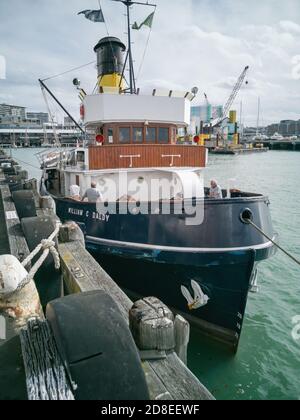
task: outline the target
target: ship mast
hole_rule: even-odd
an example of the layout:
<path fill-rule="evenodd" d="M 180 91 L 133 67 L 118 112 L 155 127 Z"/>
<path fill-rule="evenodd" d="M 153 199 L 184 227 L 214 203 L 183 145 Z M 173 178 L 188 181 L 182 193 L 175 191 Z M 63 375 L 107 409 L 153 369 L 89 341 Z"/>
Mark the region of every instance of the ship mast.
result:
<path fill-rule="evenodd" d="M 156 6 L 157 5 L 148 3 L 137 2 L 130 0 L 111 0 L 114 1 L 120 2 L 122 3 L 126 6 L 127 10 L 127 20 L 128 42 L 128 51 L 127 56 L 129 60 L 129 88 L 130 94 L 135 94 L 137 93 L 136 86 L 136 82 L 134 68 L 134 64 L 132 52 L 131 30 L 130 8 L 131 6 L 136 5 L 141 5 L 145 6 L 156 7 Z M 127 60 L 126 59 L 124 66 L 126 66 L 126 64 Z"/>

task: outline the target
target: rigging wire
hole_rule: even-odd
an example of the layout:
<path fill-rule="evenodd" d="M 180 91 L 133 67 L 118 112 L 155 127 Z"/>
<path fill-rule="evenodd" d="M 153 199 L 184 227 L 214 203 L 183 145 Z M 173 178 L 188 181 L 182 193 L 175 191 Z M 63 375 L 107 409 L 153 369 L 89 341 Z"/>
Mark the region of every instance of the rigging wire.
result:
<path fill-rule="evenodd" d="M 141 73 L 144 63 L 147 51 L 149 44 L 152 31 L 152 28 L 150 28 L 148 37 L 145 48 L 142 58 L 141 63 L 139 67 L 138 73 L 136 78 L 136 82 L 138 83 Z"/>
<path fill-rule="evenodd" d="M 50 107 L 45 90 L 43 86 L 41 86 L 41 88 L 45 103 L 52 123 L 52 127 L 56 145 L 60 145 L 60 142 L 57 133 L 55 125 L 55 117 L 50 108 Z"/>
<path fill-rule="evenodd" d="M 69 70 L 53 76 L 47 78 L 42 80 L 43 82 L 57 78 L 69 73 L 76 71 L 96 63 L 95 59 L 94 61 L 88 63 L 78 67 L 74 68 L 73 68 Z"/>
<path fill-rule="evenodd" d="M 117 58 L 114 50 L 113 47 L 111 40 L 109 40 L 109 42 L 111 49 L 113 57 L 116 63 L 117 63 Z M 110 34 L 108 29 L 108 25 L 107 24 L 106 19 L 104 19 L 104 23 L 105 25 L 106 31 L 108 38 L 110 38 Z M 102 11 L 103 9 L 101 4 L 101 0 L 98 0 L 99 7 Z"/>
<path fill-rule="evenodd" d="M 44 82 L 56 78 L 57 78 L 75 71 L 89 66 L 97 63 L 97 61 L 95 60 L 85 64 L 71 69 L 55 75 L 49 77 L 41 80 Z M 105 20 L 104 20 L 107 36 L 110 37 L 107 24 Z M 116 56 L 114 52 L 112 44 L 110 43 L 111 47 L 113 56 L 116 61 Z M 101 10 L 102 8 L 100 0 L 98 0 L 98 3 Z"/>
<path fill-rule="evenodd" d="M 117 58 L 114 50 L 111 41 L 109 41 L 112 52 L 113 57 L 117 64 Z M 108 26 L 105 19 L 104 18 L 104 22 L 106 30 L 107 35 L 110 39 L 110 34 L 108 28 Z M 101 10 L 103 10 L 101 3 L 101 0 L 98 0 L 98 3 Z M 124 74 L 124 79 L 127 85 L 129 85 L 127 80 Z M 95 91 L 98 85 L 98 82 L 94 90 Z M 127 28 L 127 25 L 126 26 Z"/>
<path fill-rule="evenodd" d="M 65 75 L 84 68 L 98 63 L 95 59 L 94 61 L 89 62 L 80 66 L 75 67 L 61 73 L 42 79 L 43 82 L 51 80 Z M 138 81 L 140 76 L 145 59 L 150 40 L 151 35 L 152 31 L 152 26 L 149 31 L 149 33 L 144 52 L 142 58 L 140 66 L 138 71 L 138 75 L 135 80 Z M 111 41 L 109 41 L 113 57 L 116 62 L 117 58 L 112 45 Z M 110 35 L 107 23 L 105 19 L 104 18 L 104 22 L 107 36 L 110 38 Z M 103 10 L 101 3 L 101 0 L 97 0 L 100 9 Z M 98 81 L 93 91 L 93 94 L 96 90 L 98 85 Z M 124 78 L 127 84 L 128 84 L 128 80 L 127 82 L 125 75 Z M 156 10 L 156 5 L 155 7 L 155 12 Z"/>
<path fill-rule="evenodd" d="M 30 163 L 22 160 L 19 158 L 15 156 L 13 156 L 13 160 L 14 159 L 19 162 L 38 170 L 41 170 L 41 168 Z"/>
<path fill-rule="evenodd" d="M 147 39 L 145 49 L 142 58 L 141 63 L 139 68 L 138 73 L 136 80 L 137 83 L 140 77 L 141 73 L 144 63 L 146 55 L 149 45 L 150 39 L 152 32 L 152 24 L 149 30 L 149 34 Z M 156 11 L 157 6 L 155 6 L 154 14 Z"/>

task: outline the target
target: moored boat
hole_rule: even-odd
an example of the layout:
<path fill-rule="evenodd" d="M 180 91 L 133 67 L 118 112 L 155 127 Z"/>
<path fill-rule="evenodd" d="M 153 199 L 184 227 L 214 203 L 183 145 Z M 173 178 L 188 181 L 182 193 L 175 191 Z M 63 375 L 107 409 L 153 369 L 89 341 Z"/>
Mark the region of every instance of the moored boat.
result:
<path fill-rule="evenodd" d="M 124 60 L 125 46 L 118 38 L 108 37 L 99 41 L 95 48 L 98 61 L 98 94 L 84 95 L 81 107 L 81 113 L 88 140 L 84 146 L 69 151 L 45 153 L 40 156 L 44 172 L 41 191 L 54 197 L 58 216 L 64 221 L 72 220 L 78 223 L 84 233 L 88 249 L 97 255 L 105 269 L 124 289 L 137 296 L 156 296 L 210 335 L 228 343 L 236 350 L 238 346 L 245 314 L 248 293 L 256 277 L 258 263 L 274 254 L 273 244 L 245 221 L 249 218 L 270 237 L 274 237 L 268 198 L 260 194 L 237 191 L 222 191 L 223 198 L 211 199 L 205 184 L 205 167 L 207 163 L 207 150 L 203 146 L 177 145 L 177 134 L 179 129 L 188 127 L 190 120 L 190 107 L 196 93 L 153 90 L 151 95 L 145 95 L 135 87 L 132 56 L 129 40 L 125 64 L 129 60 L 130 71 L 129 86 L 124 82 Z M 92 184 L 102 198 L 96 202 L 87 202 L 81 199 Z M 74 196 L 74 185 L 79 193 Z"/>

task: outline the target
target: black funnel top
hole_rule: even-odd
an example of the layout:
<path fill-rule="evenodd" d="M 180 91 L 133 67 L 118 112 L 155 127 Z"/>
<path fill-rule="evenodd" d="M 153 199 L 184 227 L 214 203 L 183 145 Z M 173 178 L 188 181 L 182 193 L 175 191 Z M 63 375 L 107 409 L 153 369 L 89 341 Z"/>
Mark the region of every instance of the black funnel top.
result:
<path fill-rule="evenodd" d="M 98 44 L 94 47 L 94 51 L 97 52 L 98 49 L 105 46 L 112 44 L 114 46 L 118 46 L 122 49 L 123 53 L 126 49 L 126 46 L 121 42 L 119 38 L 115 37 L 106 37 L 102 39 L 98 42 Z"/>
<path fill-rule="evenodd" d="M 94 50 L 97 54 L 97 58 L 98 76 L 101 76 L 115 73 L 122 74 L 124 62 L 123 57 L 126 47 L 118 38 L 114 37 L 106 37 L 101 39 L 95 47 Z"/>

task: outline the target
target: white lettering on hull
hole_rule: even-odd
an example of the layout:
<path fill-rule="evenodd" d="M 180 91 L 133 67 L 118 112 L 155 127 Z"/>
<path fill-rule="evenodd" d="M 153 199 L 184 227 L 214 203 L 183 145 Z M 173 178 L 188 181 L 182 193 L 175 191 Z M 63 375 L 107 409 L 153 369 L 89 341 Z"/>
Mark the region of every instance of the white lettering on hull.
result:
<path fill-rule="evenodd" d="M 74 215 L 79 216 L 83 216 L 83 210 L 76 209 L 72 208 L 69 208 L 68 211 L 68 213 Z"/>
<path fill-rule="evenodd" d="M 110 216 L 109 214 L 94 212 L 86 211 L 84 214 L 84 210 L 69 208 L 68 210 L 68 214 L 76 216 L 84 217 L 94 219 L 92 220 L 97 220 L 105 222 L 109 222 Z"/>

